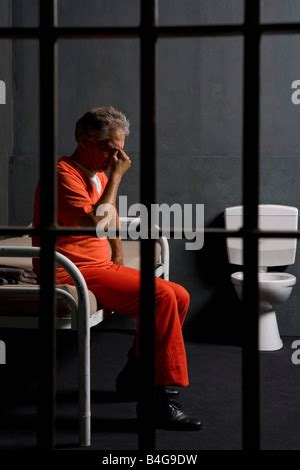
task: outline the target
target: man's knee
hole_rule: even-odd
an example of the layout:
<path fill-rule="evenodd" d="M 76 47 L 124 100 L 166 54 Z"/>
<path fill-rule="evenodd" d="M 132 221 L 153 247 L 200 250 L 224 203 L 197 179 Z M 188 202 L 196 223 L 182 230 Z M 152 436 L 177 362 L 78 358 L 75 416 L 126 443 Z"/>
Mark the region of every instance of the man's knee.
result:
<path fill-rule="evenodd" d="M 190 293 L 183 287 L 182 289 L 183 289 L 184 294 L 182 296 L 184 302 L 187 307 L 190 305 L 191 299 Z"/>
<path fill-rule="evenodd" d="M 190 302 L 191 300 L 189 292 L 184 287 L 179 284 L 177 284 L 176 287 L 176 293 L 177 301 L 181 303 L 180 304 L 186 308 L 190 305 Z"/>
<path fill-rule="evenodd" d="M 156 288 L 156 302 L 161 303 L 159 302 L 167 303 L 167 304 L 176 302 L 176 296 L 174 290 L 169 286 L 165 284 L 161 285 Z"/>

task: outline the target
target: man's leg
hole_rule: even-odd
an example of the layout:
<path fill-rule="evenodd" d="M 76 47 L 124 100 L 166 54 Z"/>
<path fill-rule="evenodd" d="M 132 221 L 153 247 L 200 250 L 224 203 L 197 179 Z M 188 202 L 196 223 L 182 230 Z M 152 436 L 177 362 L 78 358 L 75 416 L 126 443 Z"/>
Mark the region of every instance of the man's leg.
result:
<path fill-rule="evenodd" d="M 181 327 L 182 327 L 186 317 L 188 310 L 190 302 L 190 296 L 188 292 L 184 287 L 179 284 L 169 281 L 167 281 L 161 278 L 157 278 L 157 282 L 161 283 L 169 287 L 171 287 L 174 292 L 176 297 L 178 313 L 180 321 Z M 137 335 L 135 337 L 133 345 L 128 352 L 128 358 L 135 360 L 137 356 Z"/>
<path fill-rule="evenodd" d="M 186 415 L 181 409 L 181 405 L 176 402 L 170 401 L 162 386 L 167 384 L 184 386 L 188 386 L 188 377 L 185 348 L 181 329 L 188 307 L 189 297 L 181 286 L 177 288 L 171 287 L 169 282 L 156 277 L 155 320 L 156 341 L 155 346 L 155 367 L 156 373 L 155 378 L 157 399 L 155 413 L 156 427 L 180 430 L 199 430 L 202 426 L 201 420 Z M 136 319 L 137 323 L 137 356 L 139 352 L 139 323 L 140 301 L 140 271 L 121 266 L 113 265 L 110 269 L 88 268 L 81 268 L 82 273 L 86 280 L 89 289 L 94 292 L 98 301 L 103 307 Z M 137 413 L 138 419 L 143 419 L 144 412 L 142 403 L 138 400 L 137 407 Z M 62 282 L 67 282 L 65 278 Z"/>
<path fill-rule="evenodd" d="M 185 386 L 189 385 L 185 349 L 181 328 L 187 309 L 188 294 L 185 294 L 185 299 L 178 303 L 176 294 L 169 284 L 175 284 L 156 277 L 156 302 L 155 317 L 156 339 L 155 349 L 156 357 L 156 372 L 155 383 L 162 385 L 174 385 Z M 86 268 L 81 269 L 89 289 L 93 291 L 100 305 L 119 314 L 137 319 L 137 326 L 136 353 L 139 354 L 138 348 L 139 340 L 140 288 L 140 271 L 127 267 L 115 265 L 110 269 Z M 180 285 L 177 294 L 187 292 Z M 180 303 L 180 313 L 177 307 Z"/>

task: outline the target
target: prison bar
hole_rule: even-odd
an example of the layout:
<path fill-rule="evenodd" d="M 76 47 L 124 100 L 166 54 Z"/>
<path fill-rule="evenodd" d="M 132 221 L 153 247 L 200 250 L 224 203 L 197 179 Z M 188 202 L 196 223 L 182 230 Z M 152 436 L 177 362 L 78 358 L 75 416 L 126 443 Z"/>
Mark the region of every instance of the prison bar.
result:
<path fill-rule="evenodd" d="M 258 238 L 300 238 L 300 230 L 290 231 L 291 230 L 281 231 L 258 230 L 260 229 L 246 230 L 242 229 L 236 230 L 228 230 L 224 228 L 207 228 L 201 229 L 193 228 L 188 230 L 190 232 L 200 232 L 210 238 L 217 238 L 222 239 L 230 237 L 238 238 L 247 235 L 250 237 Z M 97 235 L 96 229 L 91 227 L 69 227 L 49 227 L 49 231 L 55 232 L 59 236 L 65 235 L 86 234 Z M 0 227 L 0 235 L 15 235 L 19 236 L 28 235 L 39 235 L 42 230 L 38 227 L 32 229 L 16 226 L 11 226 L 9 227 Z M 168 238 L 173 239 L 178 233 L 178 231 L 170 230 L 168 233 Z M 160 228 L 156 233 L 160 236 L 166 236 L 164 229 Z M 123 232 L 116 228 L 115 233 L 117 236 Z M 187 235 L 182 231 L 182 239 L 188 239 Z"/>
<path fill-rule="evenodd" d="M 141 130 L 140 143 L 141 147 L 140 170 L 140 196 L 141 202 L 151 214 L 151 205 L 155 203 L 156 191 L 156 170 L 155 101 L 155 40 L 154 30 L 156 19 L 156 0 L 150 0 L 146 2 L 141 2 L 140 58 L 140 114 Z M 154 380 L 155 366 L 154 362 L 155 332 L 155 288 L 154 257 L 155 241 L 149 237 L 141 240 L 141 264 L 140 345 L 140 353 L 142 377 L 139 398 L 142 409 L 142 421 L 139 421 L 138 434 L 139 450 L 150 451 L 156 449 L 155 440 L 156 436 L 155 429 L 155 407 Z M 152 227 L 149 226 L 148 231 L 149 235 Z M 141 213 L 141 223 L 143 218 Z"/>
<path fill-rule="evenodd" d="M 245 4 L 245 22 L 246 28 L 244 37 L 243 98 L 243 192 L 244 215 L 243 222 L 245 233 L 243 244 L 244 279 L 243 286 L 243 319 L 242 377 L 243 431 L 243 450 L 258 450 L 260 446 L 260 415 L 258 329 L 258 239 L 249 235 L 251 231 L 257 229 L 258 225 L 259 181 L 259 103 L 260 37 L 258 29 L 260 0 L 248 0 Z"/>
<path fill-rule="evenodd" d="M 41 185 L 40 236 L 41 253 L 40 258 L 40 276 L 41 280 L 39 325 L 40 339 L 39 360 L 40 388 L 38 408 L 38 447 L 45 450 L 52 450 L 55 445 L 55 434 L 54 430 L 55 410 L 56 356 L 56 340 L 55 319 L 56 313 L 55 278 L 55 248 L 56 232 L 48 229 L 56 224 L 56 159 L 55 154 L 56 132 L 56 107 L 57 103 L 56 90 L 56 54 L 55 37 L 50 30 L 56 21 L 56 0 L 40 1 L 40 16 L 41 32 L 39 49 L 40 97 L 40 181 Z"/>
<path fill-rule="evenodd" d="M 201 37 L 212 36 L 216 37 L 229 36 L 240 36 L 244 35 L 247 27 L 245 22 L 240 24 L 216 25 L 206 25 L 198 26 L 194 25 L 162 26 L 157 25 L 152 29 L 157 38 L 196 37 Z M 64 26 L 58 27 L 53 27 L 49 29 L 56 39 L 60 38 L 64 39 L 87 38 L 111 39 L 116 38 L 122 39 L 131 38 L 139 38 L 142 33 L 141 26 L 121 27 L 107 27 L 103 26 L 99 27 L 72 27 Z M 42 27 L 0 27 L 0 39 L 7 39 L 11 38 L 18 39 L 30 39 L 39 38 L 42 34 Z M 300 34 L 300 22 L 293 23 L 276 23 L 258 24 L 256 29 L 258 35 L 265 34 L 277 35 L 286 34 Z"/>

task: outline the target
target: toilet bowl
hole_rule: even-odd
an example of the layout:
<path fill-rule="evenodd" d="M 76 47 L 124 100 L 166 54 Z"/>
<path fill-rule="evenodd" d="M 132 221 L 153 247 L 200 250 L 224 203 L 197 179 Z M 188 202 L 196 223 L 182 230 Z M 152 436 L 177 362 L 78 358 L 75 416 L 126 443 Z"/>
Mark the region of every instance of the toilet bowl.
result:
<path fill-rule="evenodd" d="M 267 272 L 268 267 L 288 266 L 295 263 L 297 238 L 265 238 L 261 237 L 258 244 L 258 259 L 259 319 L 258 323 L 259 329 L 258 345 L 260 351 L 273 351 L 281 349 L 283 344 L 279 334 L 276 313 L 274 307 L 288 300 L 296 281 L 296 276 L 283 272 Z M 283 230 L 296 231 L 298 227 L 298 209 L 290 206 L 265 204 L 258 206 L 258 227 L 262 230 Z M 243 265 L 243 243 L 241 238 L 234 238 L 228 237 L 226 242 L 229 262 L 235 265 Z M 227 230 L 239 230 L 243 224 L 243 206 L 236 206 L 225 209 L 225 225 Z M 243 272 L 239 271 L 231 274 L 231 280 L 238 296 L 242 301 L 243 283 Z"/>
<path fill-rule="evenodd" d="M 293 287 L 296 283 L 296 277 L 293 275 L 288 273 L 270 272 L 258 272 L 259 304 L 259 331 L 258 342 L 260 351 L 272 351 L 281 349 L 283 346 L 279 333 L 276 314 L 274 306 L 283 303 L 290 297 Z M 243 278 L 243 272 L 236 272 L 231 275 L 231 280 L 234 286 L 236 292 L 240 300 L 242 300 Z"/>

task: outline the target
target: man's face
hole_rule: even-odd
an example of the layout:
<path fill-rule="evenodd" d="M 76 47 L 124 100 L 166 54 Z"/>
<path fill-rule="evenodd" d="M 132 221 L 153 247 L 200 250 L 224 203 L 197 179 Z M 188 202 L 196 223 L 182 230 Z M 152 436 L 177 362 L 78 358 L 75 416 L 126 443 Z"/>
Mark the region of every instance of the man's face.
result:
<path fill-rule="evenodd" d="M 81 146 L 84 151 L 85 163 L 86 168 L 92 171 L 104 171 L 108 169 L 111 160 L 114 154 L 120 149 L 124 149 L 125 139 L 125 133 L 122 129 L 111 131 L 108 139 L 102 140 L 99 139 L 99 135 L 95 132 L 86 134 L 82 137 Z"/>

